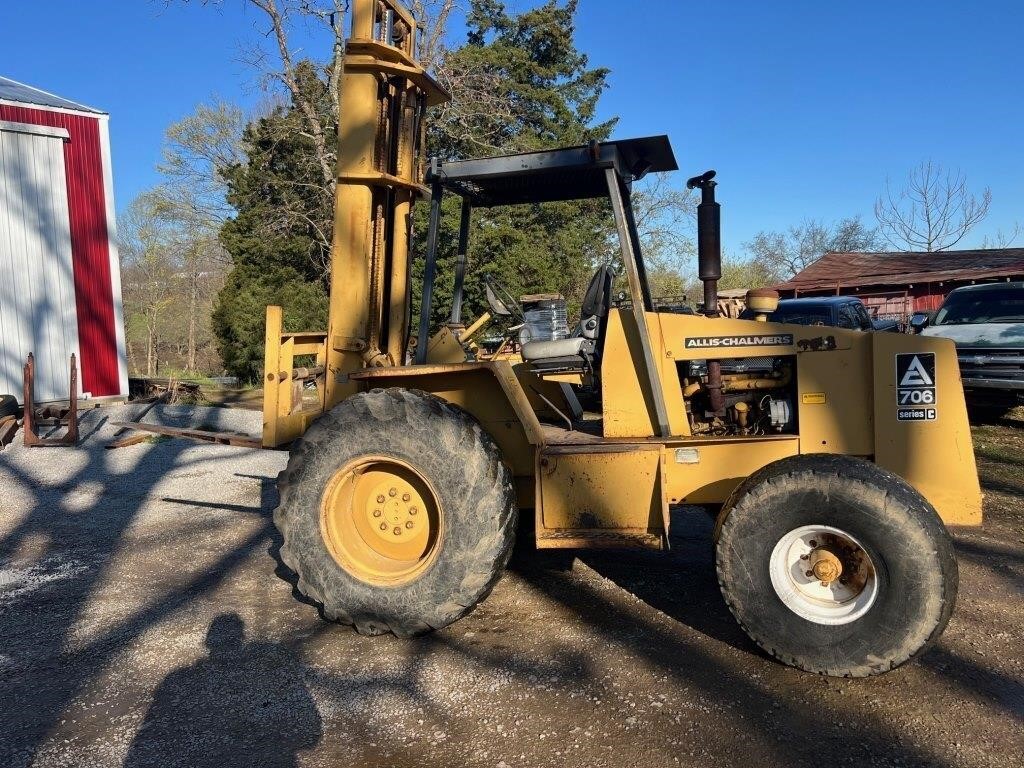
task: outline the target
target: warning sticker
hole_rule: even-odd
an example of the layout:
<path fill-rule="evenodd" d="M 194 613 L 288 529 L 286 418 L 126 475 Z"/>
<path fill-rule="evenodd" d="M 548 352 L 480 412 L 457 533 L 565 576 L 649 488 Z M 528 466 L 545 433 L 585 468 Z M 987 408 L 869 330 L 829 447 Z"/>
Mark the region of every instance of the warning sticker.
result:
<path fill-rule="evenodd" d="M 937 400 L 935 370 L 935 353 L 897 353 L 896 361 L 897 419 L 901 421 L 933 420 L 937 419 Z"/>

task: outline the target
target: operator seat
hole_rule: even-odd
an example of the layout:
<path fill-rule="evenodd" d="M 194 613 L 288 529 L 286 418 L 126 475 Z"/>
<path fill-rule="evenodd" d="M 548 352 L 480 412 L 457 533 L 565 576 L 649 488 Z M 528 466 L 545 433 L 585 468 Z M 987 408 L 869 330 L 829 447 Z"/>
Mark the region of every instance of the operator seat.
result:
<path fill-rule="evenodd" d="M 607 323 L 608 314 L 611 307 L 613 272 L 610 266 L 606 264 L 599 267 L 590 281 L 581 309 L 581 321 L 573 336 L 565 339 L 531 341 L 524 344 L 521 351 L 522 358 L 539 370 L 586 369 L 592 366 L 592 359 L 600 357 Z"/>

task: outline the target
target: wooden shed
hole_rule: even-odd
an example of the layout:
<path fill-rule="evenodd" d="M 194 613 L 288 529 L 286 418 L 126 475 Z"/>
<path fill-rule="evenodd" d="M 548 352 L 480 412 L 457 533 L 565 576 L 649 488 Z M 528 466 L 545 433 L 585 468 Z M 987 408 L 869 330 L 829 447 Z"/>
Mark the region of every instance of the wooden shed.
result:
<path fill-rule="evenodd" d="M 930 252 L 828 253 L 789 280 L 776 286 L 783 298 L 802 296 L 845 295 L 858 296 L 878 317 L 889 317 L 905 323 L 913 312 L 937 309 L 950 291 L 959 286 L 984 282 L 1018 280 L 1024 278 L 1024 248 L 1005 248 Z"/>

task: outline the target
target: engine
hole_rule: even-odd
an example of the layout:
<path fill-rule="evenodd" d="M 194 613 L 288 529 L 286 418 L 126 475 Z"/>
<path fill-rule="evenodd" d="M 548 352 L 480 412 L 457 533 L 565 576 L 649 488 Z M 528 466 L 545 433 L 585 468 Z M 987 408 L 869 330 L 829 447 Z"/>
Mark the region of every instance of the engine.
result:
<path fill-rule="evenodd" d="M 796 389 L 794 377 L 795 362 L 792 357 L 752 357 L 721 360 L 721 390 L 724 407 L 717 411 L 712 410 L 707 361 L 696 360 L 680 365 L 684 401 L 692 435 L 729 435 L 792 434 L 796 430 L 794 401 Z"/>

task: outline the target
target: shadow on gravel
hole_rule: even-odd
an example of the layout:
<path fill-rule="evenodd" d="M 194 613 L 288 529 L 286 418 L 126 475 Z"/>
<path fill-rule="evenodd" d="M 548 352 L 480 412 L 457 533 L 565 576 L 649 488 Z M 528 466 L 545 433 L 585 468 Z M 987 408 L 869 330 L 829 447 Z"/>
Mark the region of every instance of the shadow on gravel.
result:
<path fill-rule="evenodd" d="M 983 544 L 958 538 L 954 540 L 957 551 L 973 559 L 977 559 L 982 562 L 987 562 L 994 558 L 1004 559 L 1024 564 L 1024 552 L 1017 548 L 999 544 Z"/>
<path fill-rule="evenodd" d="M 992 491 L 1020 497 L 1024 497 L 1024 483 L 998 479 L 983 474 L 981 480 L 981 488 L 985 491 Z"/>
<path fill-rule="evenodd" d="M 1018 571 L 1014 566 L 1024 567 L 1024 555 L 1018 550 L 1002 545 L 965 540 L 961 538 L 954 538 L 955 549 L 958 556 L 986 569 L 993 574 L 1009 581 L 1020 592 L 1024 593 L 1024 573 Z"/>
<path fill-rule="evenodd" d="M 522 553 L 511 564 L 518 575 L 546 596 L 572 610 L 611 646 L 618 646 L 640 658 L 681 686 L 714 700 L 726 696 L 757 743 L 758 759 L 768 764 L 807 765 L 834 764 L 887 764 L 940 767 L 950 765 L 945 756 L 904 742 L 896 729 L 889 730 L 872 717 L 822 698 L 811 705 L 793 696 L 791 675 L 801 675 L 812 698 L 818 689 L 816 678 L 773 664 L 770 675 L 752 677 L 744 663 L 726 657 L 736 651 L 710 652 L 684 634 L 642 618 L 584 582 L 548 568 L 544 553 Z M 677 520 L 673 518 L 673 555 L 658 562 L 659 553 L 629 552 L 605 555 L 579 552 L 580 561 L 672 618 L 745 654 L 757 650 L 733 621 L 719 593 L 711 561 L 710 522 L 697 518 Z M 955 681 L 974 673 L 961 666 L 951 676 Z M 772 680 L 781 684 L 781 690 L 771 690 Z M 1000 681 L 987 681 L 1001 691 L 1013 689 L 998 688 Z"/>
<path fill-rule="evenodd" d="M 0 541 L 0 563 L 7 564 L 30 542 L 45 542 L 33 565 L 42 575 L 27 593 L 7 598 L 0 611 L 0 654 L 7 658 L 8 667 L 0 678 L 0 697 L 5 715 L 0 719 L 0 765 L 21 768 L 32 765 L 39 746 L 60 722 L 72 701 L 113 659 L 147 630 L 202 595 L 214 589 L 263 542 L 270 540 L 270 520 L 236 547 L 227 551 L 209 568 L 84 642 L 73 642 L 72 633 L 117 551 L 122 547 L 122 537 L 160 480 L 168 473 L 203 464 L 205 459 L 182 460 L 180 455 L 192 445 L 183 441 L 162 441 L 151 446 L 131 470 L 118 471 L 111 466 L 111 452 L 94 443 L 74 449 L 31 448 L 58 463 L 64 451 L 76 450 L 86 455 L 88 463 L 56 484 L 41 482 L 2 456 L 5 474 L 33 498 L 32 508 Z M 84 508 L 68 506 L 72 492 L 81 487 L 102 487 L 98 498 Z M 89 419 L 93 411 L 83 414 L 81 427 L 85 435 L 96 433 Z"/>
<path fill-rule="evenodd" d="M 963 691 L 965 696 L 978 698 L 1003 710 L 1013 719 L 1024 720 L 1024 681 L 1010 677 L 997 671 L 991 670 L 944 647 L 940 646 L 932 649 L 915 662 L 941 674 L 943 678 L 952 681 Z"/>
<path fill-rule="evenodd" d="M 308 675 L 293 649 L 277 643 L 246 639 L 244 622 L 235 612 L 217 616 L 209 626 L 205 642 L 209 654 L 188 666 L 172 671 L 155 690 L 151 705 L 126 757 L 123 768 L 160 768 L 172 764 L 201 768 L 221 768 L 238 763 L 240 755 L 249 755 L 268 768 L 292 768 L 298 765 L 299 752 L 314 748 L 322 737 L 322 722 L 313 697 L 303 681 Z"/>
<path fill-rule="evenodd" d="M 672 509 L 670 552 L 634 551 L 625 556 L 620 552 L 578 552 L 578 559 L 604 577 L 673 619 L 705 635 L 746 653 L 764 655 L 739 627 L 722 599 L 715 572 L 711 540 L 713 521 L 704 511 Z"/>

